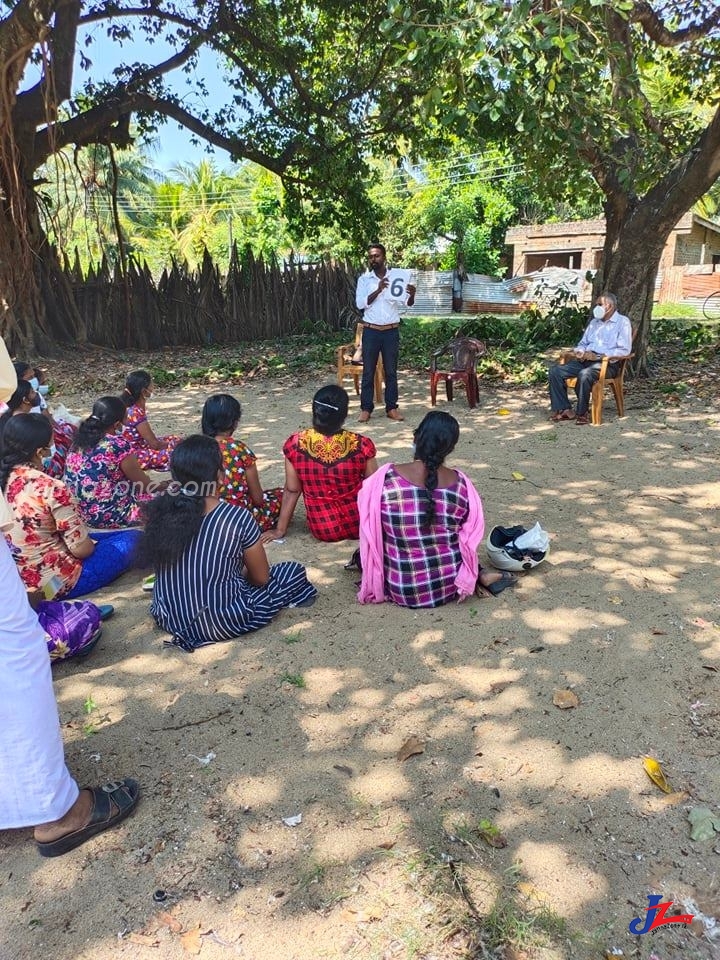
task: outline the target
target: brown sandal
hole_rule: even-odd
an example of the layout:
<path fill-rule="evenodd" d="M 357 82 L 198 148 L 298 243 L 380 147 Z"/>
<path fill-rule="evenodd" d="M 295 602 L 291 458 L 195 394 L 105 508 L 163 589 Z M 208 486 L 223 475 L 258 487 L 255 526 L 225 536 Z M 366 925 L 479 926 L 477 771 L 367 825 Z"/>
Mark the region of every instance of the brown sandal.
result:
<path fill-rule="evenodd" d="M 554 413 L 551 417 L 551 421 L 556 422 L 569 421 L 575 419 L 575 415 L 572 409 L 568 408 L 568 409 Z"/>
<path fill-rule="evenodd" d="M 590 424 L 590 419 L 588 414 L 578 414 L 575 419 L 575 423 L 578 425 L 586 425 Z"/>

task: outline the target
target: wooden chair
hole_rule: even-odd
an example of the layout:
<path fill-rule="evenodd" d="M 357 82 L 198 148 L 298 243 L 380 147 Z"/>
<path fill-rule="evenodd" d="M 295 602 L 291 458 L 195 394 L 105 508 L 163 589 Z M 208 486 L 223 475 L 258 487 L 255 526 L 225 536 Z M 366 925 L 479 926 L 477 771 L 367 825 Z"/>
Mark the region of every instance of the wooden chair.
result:
<path fill-rule="evenodd" d="M 430 371 L 430 384 L 431 406 L 436 406 L 438 384 L 442 379 L 445 383 L 446 394 L 449 401 L 453 400 L 453 382 L 464 382 L 469 407 L 473 408 L 477 405 L 479 397 L 479 387 L 477 373 L 477 360 L 487 351 L 484 342 L 468 337 L 460 337 L 450 341 L 432 355 Z M 451 357 L 449 364 L 439 365 L 440 358 L 446 355 Z"/>
<path fill-rule="evenodd" d="M 598 426 L 602 424 L 603 416 L 603 405 L 606 387 L 610 387 L 614 396 L 619 419 L 624 416 L 624 379 L 627 362 L 634 357 L 634 351 L 627 355 L 614 357 L 608 356 L 602 357 L 598 380 L 593 384 L 591 396 L 591 425 Z M 609 364 L 619 362 L 619 369 L 614 377 L 607 376 L 607 368 Z M 561 362 L 565 362 L 574 355 L 569 351 L 565 351 L 561 356 Z M 568 387 L 575 387 L 578 378 L 572 377 L 567 380 Z M 637 331 L 635 328 L 632 335 L 632 343 L 634 344 Z"/>
<path fill-rule="evenodd" d="M 349 376 L 353 378 L 356 395 L 360 394 L 360 382 L 363 370 L 361 355 L 362 336 L 363 326 L 362 322 L 357 322 L 354 341 L 336 348 L 337 370 L 337 379 L 338 385 L 343 386 L 344 379 Z M 375 402 L 380 403 L 383 397 L 384 370 L 381 356 L 379 356 L 375 371 L 374 386 Z"/>

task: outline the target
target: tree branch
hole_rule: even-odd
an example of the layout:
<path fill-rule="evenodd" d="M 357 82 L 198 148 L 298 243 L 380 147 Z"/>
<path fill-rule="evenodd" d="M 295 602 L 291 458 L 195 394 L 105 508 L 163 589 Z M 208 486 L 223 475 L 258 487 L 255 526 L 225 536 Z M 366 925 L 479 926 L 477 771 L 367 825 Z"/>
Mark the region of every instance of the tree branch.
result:
<path fill-rule="evenodd" d="M 640 104 L 645 125 L 657 138 L 662 145 L 669 146 L 662 124 L 654 115 L 651 104 L 643 92 L 639 82 L 634 50 L 628 21 L 610 9 L 606 18 L 607 32 L 610 40 L 624 51 L 624 61 L 621 65 L 613 50 L 612 44 L 609 53 L 609 60 L 613 84 L 612 98 L 620 114 L 623 106 L 634 99 Z"/>
<path fill-rule="evenodd" d="M 48 118 L 48 112 L 54 118 L 58 105 L 70 98 L 71 92 L 78 20 L 81 8 L 81 0 L 69 0 L 59 6 L 56 13 L 55 23 L 50 35 L 50 61 L 46 63 L 42 79 L 32 88 L 18 95 L 14 111 L 22 123 L 37 124 Z"/>
<path fill-rule="evenodd" d="M 272 156 L 237 138 L 225 136 L 195 117 L 174 101 L 152 96 L 148 93 L 124 89 L 115 96 L 73 118 L 53 125 L 52 132 L 46 127 L 38 131 L 35 138 L 35 162 L 39 167 L 54 151 L 71 144 L 83 146 L 93 143 L 102 143 L 128 146 L 132 141 L 129 126 L 130 115 L 136 111 L 161 115 L 175 120 L 209 143 L 228 152 L 233 159 L 243 158 L 252 160 L 267 169 L 281 175 L 292 160 L 296 150 L 296 143 L 290 143 L 278 156 Z"/>
<path fill-rule="evenodd" d="M 634 5 L 629 16 L 630 23 L 640 23 L 648 37 L 660 46 L 671 47 L 707 37 L 713 28 L 720 26 L 720 10 L 710 14 L 700 23 L 672 31 L 667 28 L 663 19 L 646 0 L 639 0 Z"/>

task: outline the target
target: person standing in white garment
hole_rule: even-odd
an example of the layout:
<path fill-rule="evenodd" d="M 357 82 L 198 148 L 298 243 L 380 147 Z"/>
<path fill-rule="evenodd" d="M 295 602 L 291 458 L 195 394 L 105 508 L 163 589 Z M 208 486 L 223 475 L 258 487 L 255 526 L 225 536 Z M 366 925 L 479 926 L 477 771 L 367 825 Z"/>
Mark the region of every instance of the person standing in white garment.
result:
<path fill-rule="evenodd" d="M 80 790 L 66 767 L 58 714 L 44 632 L 28 602 L 27 594 L 3 534 L 12 523 L 12 514 L 0 493 L 0 582 L 3 588 L 3 602 L 0 606 L 0 728 L 3 732 L 0 741 L 0 830 L 33 826 L 38 849 L 42 856 L 55 856 L 68 852 L 128 816 L 139 802 L 139 784 L 130 778 L 100 787 Z M 0 401 L 8 399 L 18 384 L 4 341 L 0 337 Z"/>
<path fill-rule="evenodd" d="M 356 307 L 363 312 L 361 410 L 358 422 L 368 422 L 374 408 L 374 380 L 378 357 L 382 355 L 385 377 L 385 404 L 387 418 L 396 421 L 404 420 L 398 409 L 398 393 L 397 370 L 399 347 L 400 306 L 410 306 L 414 304 L 416 287 L 408 281 L 408 272 L 388 267 L 385 247 L 379 243 L 372 243 L 368 249 L 369 270 L 358 278 L 356 292 Z"/>

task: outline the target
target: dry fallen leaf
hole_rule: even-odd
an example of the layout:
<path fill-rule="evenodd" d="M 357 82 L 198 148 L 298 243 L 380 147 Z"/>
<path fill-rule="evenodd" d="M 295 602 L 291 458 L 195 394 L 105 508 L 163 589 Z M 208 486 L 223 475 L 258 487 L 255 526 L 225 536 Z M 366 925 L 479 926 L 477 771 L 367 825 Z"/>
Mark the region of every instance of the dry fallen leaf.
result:
<path fill-rule="evenodd" d="M 697 617 L 689 621 L 694 625 L 699 627 L 702 629 L 711 629 L 715 627 L 714 622 L 708 621 L 701 617 Z"/>
<path fill-rule="evenodd" d="M 610 603 L 618 605 L 622 604 L 623 602 L 622 598 L 619 596 L 612 596 L 608 598 L 608 599 Z"/>
<path fill-rule="evenodd" d="M 511 475 L 513 479 L 513 480 L 520 481 L 525 480 L 526 478 L 521 472 L 517 471 L 512 471 Z"/>
<path fill-rule="evenodd" d="M 702 667 L 704 669 L 711 672 L 718 672 L 719 669 L 718 666 L 710 664 L 703 664 Z"/>
<path fill-rule="evenodd" d="M 661 636 L 662 636 L 666 635 L 666 631 L 655 629 L 652 630 L 652 635 Z"/>
<path fill-rule="evenodd" d="M 405 742 L 397 753 L 397 760 L 402 762 L 415 755 L 423 754 L 425 750 L 425 741 L 411 735 Z"/>
<path fill-rule="evenodd" d="M 190 953 L 199 954 L 202 946 L 202 931 L 200 925 L 184 934 L 180 938 L 183 948 Z"/>
<path fill-rule="evenodd" d="M 339 772 L 343 773 L 349 777 L 353 777 L 353 771 L 351 767 L 345 765 L 339 764 L 334 764 L 333 769 Z"/>
<path fill-rule="evenodd" d="M 565 689 L 566 690 L 555 690 L 553 696 L 553 704 L 560 709 L 570 709 L 578 706 L 580 701 L 576 694 L 573 691 Z"/>
<path fill-rule="evenodd" d="M 160 912 L 157 917 L 158 922 L 166 926 L 174 933 L 181 933 L 183 929 L 182 924 L 168 912 Z"/>
<path fill-rule="evenodd" d="M 643 768 L 654 784 L 660 788 L 664 793 L 669 794 L 673 792 L 666 778 L 660 763 L 652 757 L 645 757 L 643 760 Z"/>
<path fill-rule="evenodd" d="M 498 415 L 501 416 L 505 416 L 510 415 L 511 411 L 505 408 L 500 408 L 502 409 L 498 410 Z"/>
<path fill-rule="evenodd" d="M 153 947 L 159 946 L 159 941 L 154 937 L 142 934 L 131 932 L 126 938 L 128 941 L 138 945 Z"/>
<path fill-rule="evenodd" d="M 513 680 L 506 680 L 504 681 L 499 681 L 495 682 L 490 685 L 490 692 L 493 694 L 498 694 L 504 691 L 508 687 L 512 684 Z"/>
<path fill-rule="evenodd" d="M 392 841 L 388 840 L 390 841 L 385 841 L 378 844 L 379 849 L 389 850 L 394 848 L 396 841 Z"/>

